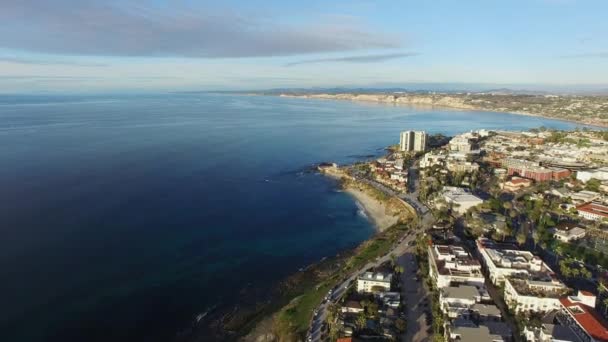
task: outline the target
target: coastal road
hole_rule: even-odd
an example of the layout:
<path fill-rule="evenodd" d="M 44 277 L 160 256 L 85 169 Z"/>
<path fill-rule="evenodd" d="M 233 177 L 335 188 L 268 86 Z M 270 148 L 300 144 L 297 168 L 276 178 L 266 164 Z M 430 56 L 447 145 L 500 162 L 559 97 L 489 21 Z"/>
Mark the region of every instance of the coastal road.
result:
<path fill-rule="evenodd" d="M 422 281 L 415 281 L 415 275 L 418 268 L 414 256 L 414 247 L 409 244 L 416 239 L 416 233 L 427 230 L 434 221 L 434 217 L 428 208 L 418 200 L 418 185 L 417 170 L 414 166 L 409 169 L 410 179 L 410 193 L 403 195 L 398 194 L 384 185 L 373 180 L 361 177 L 356 177 L 357 181 L 362 181 L 391 196 L 397 196 L 412 205 L 420 218 L 415 228 L 409 231 L 402 240 L 385 255 L 374 262 L 367 264 L 336 286 L 332 293 L 328 295 L 329 300 L 322 303 L 317 309 L 317 313 L 313 316 L 307 340 L 312 341 L 322 341 L 322 326 L 326 319 L 328 306 L 333 303 L 337 303 L 344 293 L 351 281 L 355 281 L 358 276 L 364 273 L 367 269 L 378 266 L 385 262 L 391 260 L 391 255 L 396 255 L 399 265 L 404 267 L 405 272 L 401 276 L 403 295 L 406 300 L 407 312 L 407 332 L 404 341 L 427 341 L 428 337 L 426 320 L 424 315 L 425 305 L 429 305 L 428 295 Z"/>

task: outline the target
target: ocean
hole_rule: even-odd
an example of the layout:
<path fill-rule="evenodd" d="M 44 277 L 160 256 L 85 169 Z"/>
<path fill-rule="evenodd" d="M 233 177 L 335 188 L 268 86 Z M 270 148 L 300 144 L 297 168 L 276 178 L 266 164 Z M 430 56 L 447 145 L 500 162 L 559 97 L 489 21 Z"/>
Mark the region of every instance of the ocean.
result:
<path fill-rule="evenodd" d="M 565 129 L 577 127 L 572 123 L 510 114 L 277 97 L 204 94 L 161 94 L 151 95 L 45 96 L 40 95 L 0 95 L 0 275 L 0 341 L 171 341 L 199 315 L 207 310 L 233 304 L 247 289 L 268 289 L 286 276 L 311 263 L 355 246 L 375 232 L 352 198 L 336 189 L 335 182 L 310 171 L 311 165 L 325 161 L 347 163 L 383 153 L 383 148 L 398 141 L 399 132 L 408 128 L 449 135 L 478 128 L 519 130 L 542 126 Z"/>

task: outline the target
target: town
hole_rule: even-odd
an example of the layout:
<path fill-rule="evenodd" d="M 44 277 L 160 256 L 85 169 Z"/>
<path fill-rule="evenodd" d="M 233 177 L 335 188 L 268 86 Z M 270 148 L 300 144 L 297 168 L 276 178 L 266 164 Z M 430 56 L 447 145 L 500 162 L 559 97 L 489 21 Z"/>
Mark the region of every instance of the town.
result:
<path fill-rule="evenodd" d="M 339 174 L 344 181 L 363 182 L 389 197 L 395 197 L 410 207 L 417 219 L 384 256 L 366 265 L 331 289 L 319 307 L 314 310 L 307 336 L 307 341 L 336 341 L 343 342 L 372 340 L 405 341 L 526 341 L 535 342 L 562 341 L 567 342 L 608 341 L 608 133 L 593 130 L 557 131 L 542 127 L 523 132 L 481 130 L 464 133 L 450 138 L 421 131 L 405 131 L 400 134 L 399 144 L 389 147 L 387 156 L 346 166 L 322 165 L 323 171 Z"/>

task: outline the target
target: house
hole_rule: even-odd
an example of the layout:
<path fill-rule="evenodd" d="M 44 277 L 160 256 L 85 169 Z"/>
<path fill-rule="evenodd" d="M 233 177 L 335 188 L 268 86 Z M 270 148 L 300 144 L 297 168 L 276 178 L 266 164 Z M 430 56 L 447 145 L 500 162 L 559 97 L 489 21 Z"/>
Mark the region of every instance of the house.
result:
<path fill-rule="evenodd" d="M 603 167 L 594 170 L 582 171 L 578 171 L 576 177 L 579 181 L 586 182 L 593 178 L 602 181 L 608 180 L 608 167 Z"/>
<path fill-rule="evenodd" d="M 344 313 L 359 313 L 364 311 L 364 309 L 359 302 L 352 300 L 350 300 L 343 304 L 341 310 Z"/>
<path fill-rule="evenodd" d="M 392 274 L 388 274 L 380 272 L 372 273 L 374 272 L 366 272 L 357 278 L 357 292 L 362 293 L 388 292 L 391 288 Z"/>
<path fill-rule="evenodd" d="M 500 184 L 501 189 L 508 191 L 515 192 L 520 190 L 526 188 L 530 187 L 532 184 L 532 180 L 519 177 L 515 176 L 514 175 L 511 179 L 505 182 L 501 183 Z"/>
<path fill-rule="evenodd" d="M 571 242 L 583 238 L 586 234 L 585 229 L 579 227 L 575 224 L 569 223 L 560 223 L 554 229 L 554 237 L 558 240 L 564 242 Z"/>
<path fill-rule="evenodd" d="M 503 318 L 501 312 L 497 306 L 493 304 L 489 304 L 475 303 L 471 308 L 471 313 L 473 317 L 480 321 L 499 321 Z"/>

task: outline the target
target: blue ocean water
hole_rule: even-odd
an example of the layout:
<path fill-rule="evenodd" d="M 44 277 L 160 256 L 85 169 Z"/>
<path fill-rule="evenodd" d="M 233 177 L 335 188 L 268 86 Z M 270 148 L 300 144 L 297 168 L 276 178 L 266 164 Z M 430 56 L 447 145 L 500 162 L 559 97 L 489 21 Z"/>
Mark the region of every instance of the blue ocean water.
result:
<path fill-rule="evenodd" d="M 336 190 L 333 181 L 305 171 L 313 164 L 322 161 L 352 162 L 364 155 L 380 154 L 383 147 L 396 143 L 401 129 L 420 129 L 449 135 L 477 128 L 524 129 L 535 127 L 574 128 L 575 124 L 538 118 L 494 113 L 272 97 L 199 94 L 167 94 L 130 96 L 0 96 L 0 275 L 0 341 L 167 341 L 208 308 L 233 302 L 239 292 L 248 287 L 267 288 L 298 268 L 356 245 L 374 233 L 372 227 L 357 211 L 357 207 L 349 196 Z"/>

